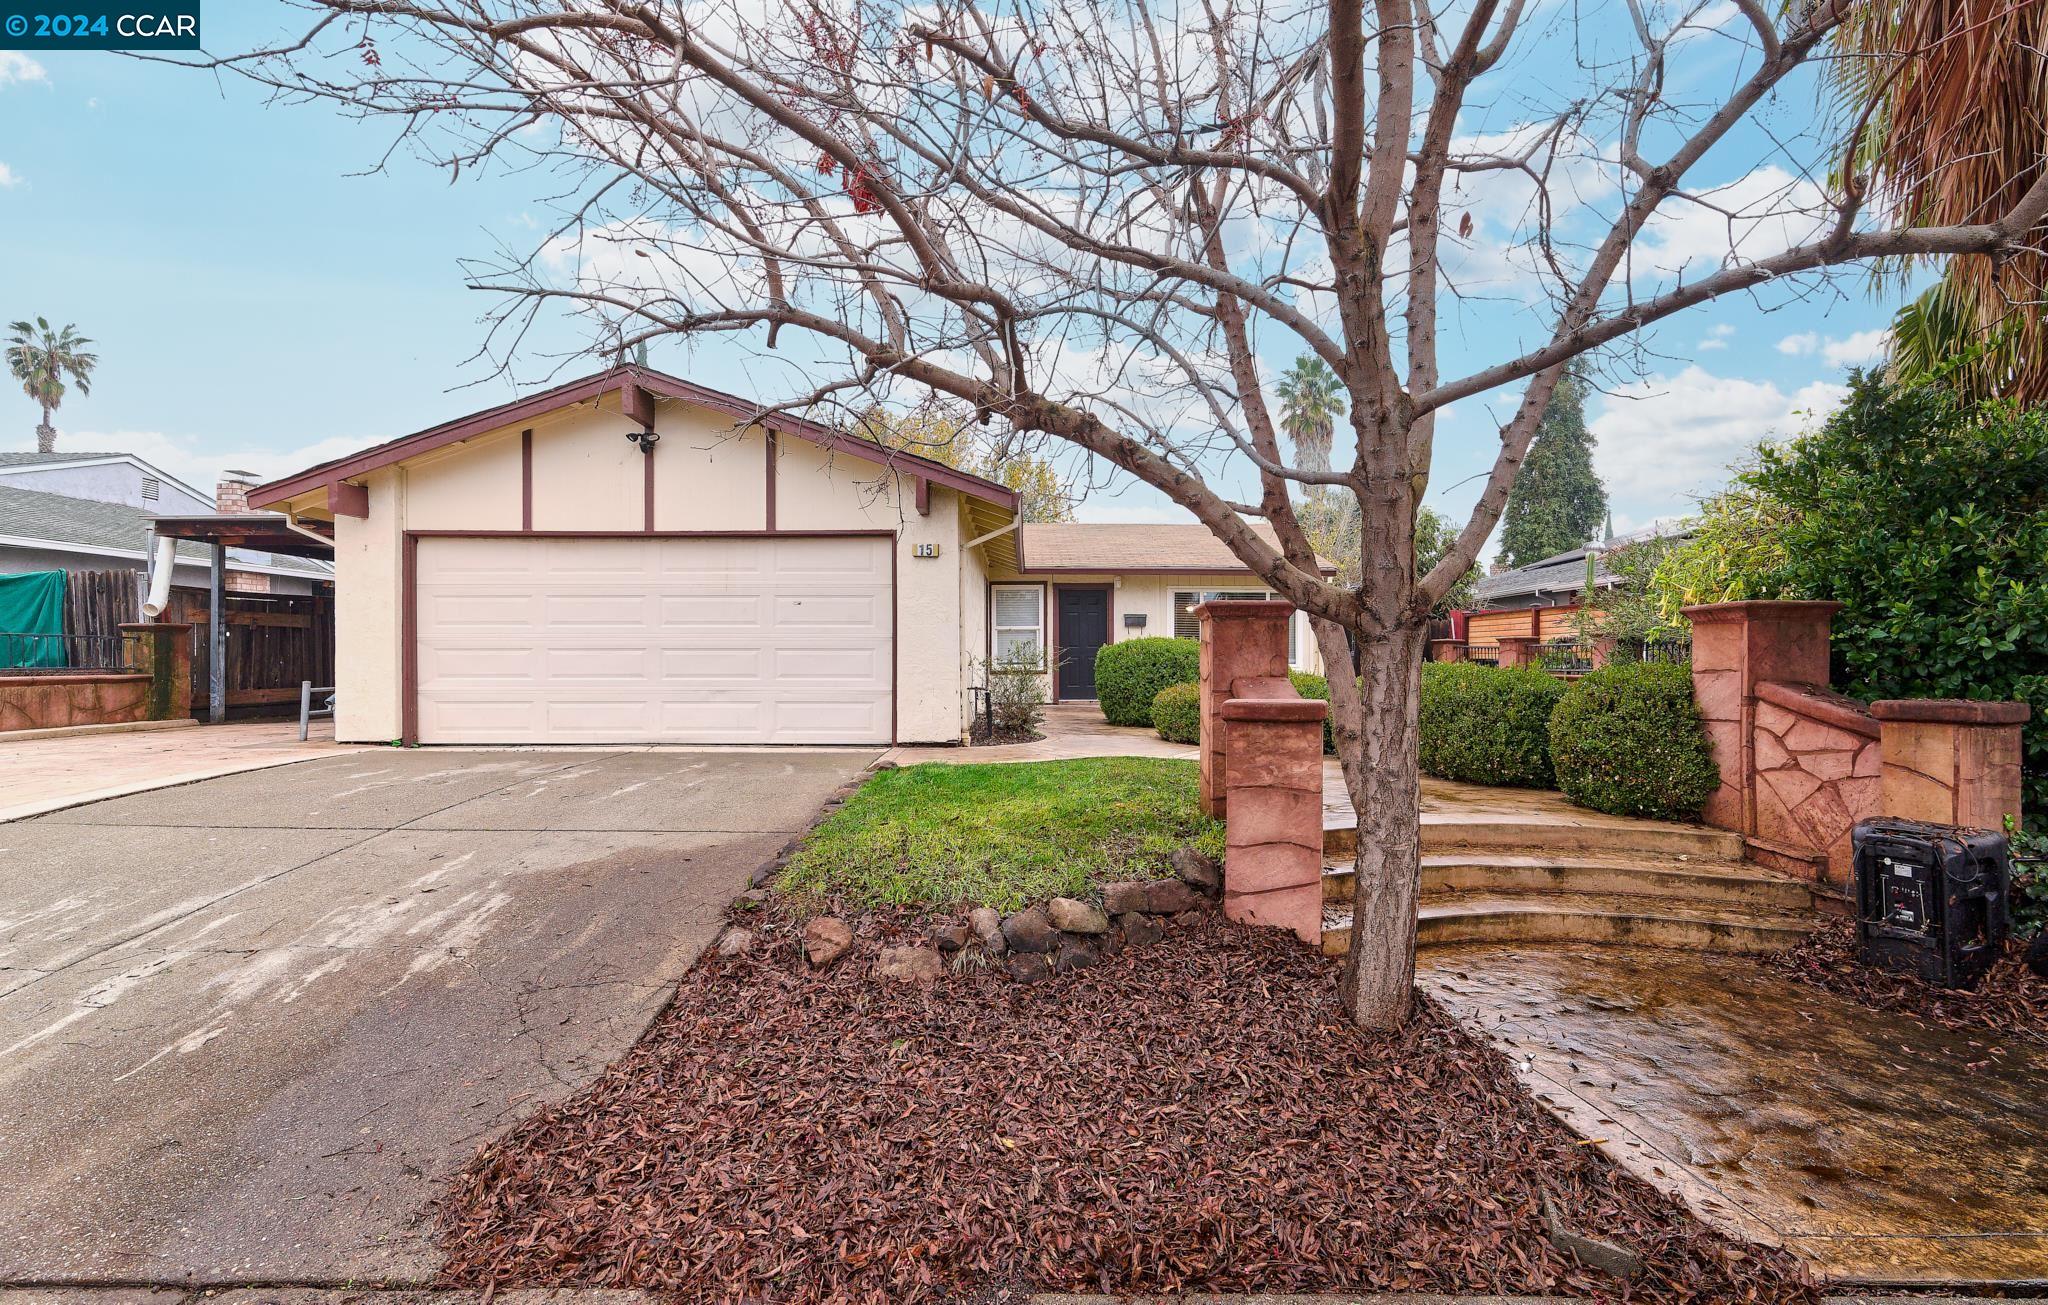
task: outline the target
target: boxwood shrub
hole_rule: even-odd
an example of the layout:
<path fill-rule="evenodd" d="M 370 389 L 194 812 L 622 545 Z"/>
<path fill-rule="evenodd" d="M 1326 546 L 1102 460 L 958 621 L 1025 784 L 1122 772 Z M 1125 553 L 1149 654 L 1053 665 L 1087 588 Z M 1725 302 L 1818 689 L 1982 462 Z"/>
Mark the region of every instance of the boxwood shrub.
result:
<path fill-rule="evenodd" d="M 1558 703 L 1549 721 L 1549 738 L 1558 786 L 1573 803 L 1611 814 L 1666 819 L 1694 820 L 1719 784 L 1719 773 L 1694 702 L 1690 664 L 1632 664 L 1609 666 L 1580 678 Z"/>
<path fill-rule="evenodd" d="M 1170 742 L 1196 744 L 1200 742 L 1200 688 L 1198 683 L 1179 683 L 1163 688 L 1154 698 L 1151 714 L 1153 724 L 1160 737 Z"/>
<path fill-rule="evenodd" d="M 1199 646 L 1197 640 L 1151 637 L 1104 645 L 1096 654 L 1095 681 L 1099 704 L 1107 721 L 1114 725 L 1151 726 L 1153 701 L 1162 689 L 1175 684 L 1196 682 L 1199 677 Z"/>
<path fill-rule="evenodd" d="M 1420 707 L 1420 767 L 1425 774 L 1476 784 L 1549 788 L 1555 785 L 1551 756 L 1550 716 L 1567 689 L 1562 682 L 1538 669 L 1500 668 L 1468 663 L 1429 663 L 1423 667 Z"/>

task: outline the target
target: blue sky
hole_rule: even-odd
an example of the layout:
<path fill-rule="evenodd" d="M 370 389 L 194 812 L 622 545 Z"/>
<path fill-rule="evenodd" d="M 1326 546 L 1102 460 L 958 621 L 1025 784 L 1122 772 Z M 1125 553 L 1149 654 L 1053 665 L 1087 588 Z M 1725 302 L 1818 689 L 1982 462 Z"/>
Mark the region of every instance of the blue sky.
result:
<path fill-rule="evenodd" d="M 256 86 L 107 54 L 0 55 L 0 321 L 41 314 L 95 338 L 102 360 L 91 396 L 71 396 L 59 415 L 60 448 L 129 448 L 204 488 L 229 465 L 271 475 L 512 397 L 513 382 L 470 360 L 483 340 L 487 296 L 464 288 L 460 259 L 531 240 L 551 188 L 545 177 L 487 174 L 449 185 L 444 175 L 402 154 L 377 173 L 389 126 L 353 124 L 324 106 L 268 106 Z M 1848 365 L 1871 358 L 1891 309 L 1855 283 L 1768 310 L 1743 298 L 1680 317 L 1656 333 L 1634 381 L 1623 377 L 1590 405 L 1619 526 L 1684 511 L 1746 444 L 1796 427 L 1796 413 L 1831 404 Z M 1493 445 L 1485 409 L 1507 410 L 1512 393 L 1459 404 L 1441 431 L 1431 504 L 1454 512 L 1469 506 Z M 789 377 L 751 363 L 751 353 L 717 343 L 689 351 L 656 347 L 653 363 L 722 388 L 777 398 L 796 388 Z M 581 326 L 551 319 L 528 338 L 511 371 L 526 382 L 587 370 L 561 358 L 583 346 Z M 208 46 L 237 49 L 280 31 L 286 10 L 253 2 L 208 7 Z M 1497 357 L 1508 342 L 1486 303 L 1472 303 L 1449 317 L 1469 358 Z M 1172 520 L 1176 511 L 1150 490 L 1135 486 L 1084 504 L 1085 517 Z M 14 387 L 0 393 L 0 448 L 32 447 L 37 411 Z M 1752 133 L 1721 150 L 1706 180 L 1737 181 L 1770 149 L 1768 136 Z M 1781 118 L 1812 112 L 1810 92 L 1772 107 Z"/>

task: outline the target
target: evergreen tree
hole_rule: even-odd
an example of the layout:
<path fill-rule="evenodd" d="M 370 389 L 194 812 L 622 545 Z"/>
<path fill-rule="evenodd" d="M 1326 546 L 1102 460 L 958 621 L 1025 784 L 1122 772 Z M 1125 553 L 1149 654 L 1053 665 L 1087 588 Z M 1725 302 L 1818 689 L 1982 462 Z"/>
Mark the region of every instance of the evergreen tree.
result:
<path fill-rule="evenodd" d="M 1591 462 L 1594 442 L 1584 419 L 1584 376 L 1574 373 L 1562 378 L 1554 391 L 1502 517 L 1500 557 L 1515 568 L 1585 545 L 1592 539 L 1606 516 L 1608 498 Z"/>

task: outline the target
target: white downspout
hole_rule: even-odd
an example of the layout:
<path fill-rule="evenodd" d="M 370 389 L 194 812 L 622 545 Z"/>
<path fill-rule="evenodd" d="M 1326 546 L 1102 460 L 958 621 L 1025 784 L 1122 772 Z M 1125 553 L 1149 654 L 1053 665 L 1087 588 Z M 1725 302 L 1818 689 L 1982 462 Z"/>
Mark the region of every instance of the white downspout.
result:
<path fill-rule="evenodd" d="M 150 620 L 157 618 L 166 610 L 172 584 L 175 556 L 176 540 L 169 536 L 154 536 L 155 545 L 152 553 L 147 596 L 143 606 L 143 614 Z"/>

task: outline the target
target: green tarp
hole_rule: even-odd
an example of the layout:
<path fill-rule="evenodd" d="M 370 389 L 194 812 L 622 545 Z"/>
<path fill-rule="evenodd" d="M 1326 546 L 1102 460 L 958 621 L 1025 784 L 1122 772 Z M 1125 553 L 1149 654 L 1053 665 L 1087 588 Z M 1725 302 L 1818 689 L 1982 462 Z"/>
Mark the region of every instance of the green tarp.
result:
<path fill-rule="evenodd" d="M 48 571 L 0 576 L 0 667 L 62 667 L 68 665 L 63 637 L 66 572 Z"/>

